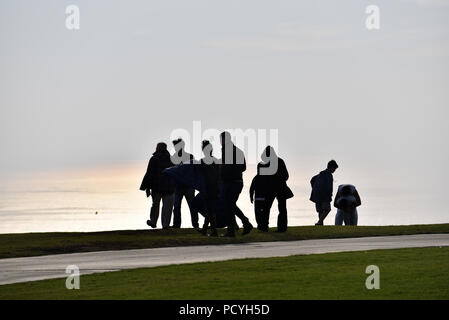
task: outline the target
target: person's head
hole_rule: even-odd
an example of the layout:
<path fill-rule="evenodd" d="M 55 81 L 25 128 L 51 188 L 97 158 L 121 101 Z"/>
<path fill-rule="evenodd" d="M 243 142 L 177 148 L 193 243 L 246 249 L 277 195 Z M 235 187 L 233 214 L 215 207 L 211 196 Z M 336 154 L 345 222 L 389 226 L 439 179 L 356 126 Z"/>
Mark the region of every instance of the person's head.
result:
<path fill-rule="evenodd" d="M 229 132 L 225 131 L 220 134 L 220 141 L 222 146 L 225 145 L 232 143 L 231 134 Z"/>
<path fill-rule="evenodd" d="M 176 139 L 172 141 L 175 151 L 178 152 L 183 150 L 185 146 L 185 142 L 181 139 L 183 138 L 180 138 Z"/>
<path fill-rule="evenodd" d="M 336 161 L 334 160 L 330 160 L 327 165 L 327 169 L 332 173 L 334 173 L 338 167 L 338 165 Z"/>
<path fill-rule="evenodd" d="M 341 191 L 341 195 L 344 196 L 348 196 L 352 194 L 351 190 L 352 192 L 352 190 L 350 186 L 346 185 L 342 187 Z"/>
<path fill-rule="evenodd" d="M 159 142 L 156 147 L 156 152 L 162 152 L 167 150 L 167 144 L 163 142 Z"/>
<path fill-rule="evenodd" d="M 274 149 L 274 148 L 269 145 L 264 150 L 261 155 L 261 158 L 263 162 L 268 162 L 272 159 L 276 157 L 277 157 L 276 153 Z"/>
<path fill-rule="evenodd" d="M 210 157 L 212 155 L 213 149 L 212 144 L 207 140 L 203 140 L 202 143 L 202 150 L 204 154 L 206 157 Z"/>

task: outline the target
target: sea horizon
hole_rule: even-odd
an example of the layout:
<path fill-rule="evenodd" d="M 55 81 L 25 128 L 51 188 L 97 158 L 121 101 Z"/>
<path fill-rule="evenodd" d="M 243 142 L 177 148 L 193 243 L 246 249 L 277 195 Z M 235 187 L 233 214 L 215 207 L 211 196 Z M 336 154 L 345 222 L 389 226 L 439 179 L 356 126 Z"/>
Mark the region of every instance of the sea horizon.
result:
<path fill-rule="evenodd" d="M 82 232 L 151 229 L 146 225 L 151 205 L 151 198 L 146 198 L 144 193 L 138 189 L 147 165 L 145 161 L 135 161 L 124 164 L 73 169 L 69 170 L 51 170 L 22 174 L 11 174 L 0 184 L 0 217 L 3 221 L 0 225 L 0 233 L 59 232 Z M 334 193 L 339 184 L 354 183 L 359 190 L 363 205 L 359 209 L 359 225 L 399 225 L 444 223 L 448 222 L 443 210 L 428 205 L 444 203 L 420 195 L 418 190 L 408 188 L 399 193 L 400 187 L 391 185 L 389 189 L 372 183 L 375 179 L 362 178 L 363 184 L 346 179 L 343 170 L 335 174 Z M 313 225 L 317 219 L 314 205 L 309 199 L 311 189 L 309 183 L 312 171 L 307 172 L 295 165 L 289 165 L 290 176 L 288 183 L 295 196 L 287 201 L 289 226 Z M 254 207 L 250 202 L 248 190 L 251 180 L 255 173 L 255 165 L 249 165 L 244 175 L 244 187 L 237 204 L 255 225 Z M 191 228 L 189 211 L 186 201 L 182 202 L 182 228 Z M 275 226 L 278 212 L 275 199 L 270 216 L 270 227 Z M 324 224 L 333 226 L 336 210 L 332 206 L 332 210 Z"/>

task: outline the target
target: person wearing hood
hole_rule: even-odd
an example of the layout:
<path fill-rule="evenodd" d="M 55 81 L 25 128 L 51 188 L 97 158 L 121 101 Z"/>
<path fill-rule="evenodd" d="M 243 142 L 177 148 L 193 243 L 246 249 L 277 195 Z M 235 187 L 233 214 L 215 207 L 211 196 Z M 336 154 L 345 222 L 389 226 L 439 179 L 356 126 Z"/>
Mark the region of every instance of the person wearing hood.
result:
<path fill-rule="evenodd" d="M 146 221 L 151 228 L 156 228 L 157 223 L 159 216 L 160 203 L 162 200 L 162 228 L 166 229 L 169 227 L 173 208 L 175 185 L 171 178 L 162 172 L 173 165 L 170 154 L 165 143 L 161 142 L 158 143 L 155 151 L 149 161 L 146 173 L 141 183 L 140 190 L 145 191 L 148 198 L 151 194 L 152 200 L 152 205 L 150 213 L 150 219 Z"/>
<path fill-rule="evenodd" d="M 250 197 L 251 203 L 254 203 L 256 219 L 258 225 L 258 229 L 265 232 L 269 231 L 269 217 L 272 204 L 275 198 L 277 199 L 279 212 L 277 222 L 277 232 L 283 232 L 287 231 L 287 211 L 286 200 L 294 196 L 286 182 L 289 178 L 289 174 L 285 164 L 284 160 L 278 157 L 275 151 L 271 146 L 267 146 L 261 156 L 262 161 L 257 166 L 257 174 L 253 179 L 250 188 Z"/>
<path fill-rule="evenodd" d="M 356 226 L 358 223 L 358 214 L 357 209 L 361 204 L 361 199 L 357 190 L 354 185 L 349 184 L 339 185 L 336 197 L 335 195 L 334 205 L 337 209 L 335 220 L 335 225 L 341 225 L 343 224 Z"/>

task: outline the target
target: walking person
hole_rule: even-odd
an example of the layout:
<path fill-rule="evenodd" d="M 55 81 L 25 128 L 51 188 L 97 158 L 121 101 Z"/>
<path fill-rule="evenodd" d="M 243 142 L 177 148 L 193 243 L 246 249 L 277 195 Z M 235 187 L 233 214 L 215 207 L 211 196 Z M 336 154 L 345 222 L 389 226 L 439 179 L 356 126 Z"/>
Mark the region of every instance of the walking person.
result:
<path fill-rule="evenodd" d="M 156 228 L 159 215 L 160 203 L 162 200 L 162 228 L 165 229 L 169 228 L 173 207 L 175 186 L 171 178 L 165 174 L 163 174 L 163 170 L 173 165 L 170 154 L 165 143 L 162 142 L 158 143 L 155 151 L 149 161 L 146 173 L 139 189 L 146 192 L 147 197 L 152 196 L 152 205 L 150 213 L 150 219 L 146 221 L 151 228 Z"/>
<path fill-rule="evenodd" d="M 195 192 L 193 188 L 178 184 L 175 189 L 174 200 L 173 219 L 173 223 L 172 228 L 181 228 L 181 211 L 182 201 L 184 197 L 187 202 L 190 211 L 192 227 L 195 228 L 199 228 L 198 217 L 198 213 L 194 210 L 192 210 L 192 202 L 195 195 Z M 180 138 L 172 141 L 175 151 L 174 155 L 172 157 L 172 162 L 175 164 L 182 164 L 191 163 L 194 159 L 193 155 L 189 153 L 184 150 L 185 146 L 185 142 Z"/>
<path fill-rule="evenodd" d="M 312 191 L 311 195 L 310 200 L 315 203 L 315 207 L 318 214 L 318 222 L 314 225 L 323 225 L 325 219 L 331 210 L 331 206 L 333 190 L 333 174 L 338 167 L 338 165 L 335 160 L 330 160 L 327 165 L 327 168 L 318 174 L 313 177 L 310 182 L 312 187 Z"/>
<path fill-rule="evenodd" d="M 214 203 L 218 200 L 219 192 L 219 172 L 218 159 L 213 156 L 213 148 L 211 144 L 207 139 L 202 142 L 202 151 L 205 157 L 200 160 L 200 166 L 204 177 L 205 185 L 205 191 L 203 197 L 205 204 L 205 217 L 203 227 L 199 231 L 202 235 L 207 235 L 207 230 L 210 224 L 211 231 L 210 236 L 214 237 L 218 236 L 216 214 L 214 210 Z"/>
<path fill-rule="evenodd" d="M 243 152 L 233 144 L 230 133 L 225 131 L 220 134 L 220 138 L 222 147 L 221 172 L 221 179 L 223 183 L 223 188 L 225 208 L 227 217 L 227 232 L 223 235 L 226 237 L 235 237 L 235 232 L 236 222 L 235 217 L 237 216 L 243 221 L 243 235 L 248 234 L 253 228 L 253 227 L 249 220 L 237 206 L 237 201 L 243 188 L 243 173 L 246 169 L 246 161 Z"/>
<path fill-rule="evenodd" d="M 269 232 L 269 212 L 271 205 L 274 199 L 274 195 L 270 194 L 268 186 L 269 186 L 268 179 L 267 175 L 261 175 L 258 170 L 256 175 L 252 180 L 249 191 L 250 195 L 250 202 L 254 205 L 254 209 L 257 226 L 257 229 L 264 232 Z"/>
<path fill-rule="evenodd" d="M 338 190 L 334 201 L 334 205 L 337 209 L 335 220 L 335 225 L 341 225 L 343 224 L 348 225 L 357 226 L 358 222 L 358 214 L 357 209 L 361 204 L 361 200 L 358 192 L 354 185 L 348 184 L 338 186 Z"/>
<path fill-rule="evenodd" d="M 278 157 L 275 151 L 271 146 L 267 146 L 261 156 L 262 161 L 257 165 L 257 173 L 252 182 L 250 189 L 250 199 L 252 204 L 254 201 L 256 220 L 258 225 L 258 229 L 265 232 L 269 231 L 269 217 L 272 204 L 275 198 L 277 199 L 279 212 L 277 222 L 277 232 L 286 232 L 288 222 L 287 217 L 287 211 L 286 200 L 294 196 L 286 182 L 289 176 L 284 160 Z"/>

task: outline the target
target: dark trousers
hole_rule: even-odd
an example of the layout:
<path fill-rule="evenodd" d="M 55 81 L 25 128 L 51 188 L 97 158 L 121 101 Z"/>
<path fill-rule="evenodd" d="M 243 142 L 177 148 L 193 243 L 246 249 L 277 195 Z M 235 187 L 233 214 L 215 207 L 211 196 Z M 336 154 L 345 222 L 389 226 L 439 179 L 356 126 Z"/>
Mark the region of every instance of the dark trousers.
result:
<path fill-rule="evenodd" d="M 315 203 L 317 213 L 318 213 L 319 220 L 318 220 L 317 224 L 322 225 L 324 222 L 324 220 L 331 211 L 331 206 L 330 202 L 317 202 L 319 203 Z"/>
<path fill-rule="evenodd" d="M 206 230 L 210 224 L 211 230 L 216 231 L 216 215 L 213 209 L 213 205 L 216 200 L 215 198 L 209 198 L 205 200 L 205 209 L 203 229 Z"/>
<path fill-rule="evenodd" d="M 277 197 L 279 214 L 278 213 L 277 226 L 279 232 L 283 232 L 287 231 L 288 220 L 287 217 L 287 212 L 286 199 L 281 197 Z"/>
<path fill-rule="evenodd" d="M 173 194 L 164 194 L 157 192 L 153 191 L 151 195 L 152 197 L 152 205 L 150 213 L 150 220 L 153 224 L 157 224 L 158 219 L 159 217 L 160 203 L 162 199 L 162 228 L 168 228 L 170 224 L 171 217 L 173 206 Z"/>
<path fill-rule="evenodd" d="M 237 216 L 242 221 L 244 225 L 250 222 L 248 219 L 238 207 L 237 205 L 237 201 L 241 192 L 243 188 L 243 181 L 232 181 L 228 182 L 224 182 L 223 186 L 224 190 L 224 198 L 225 208 L 227 219 L 228 233 L 235 233 L 235 228 L 236 222 L 235 217 Z"/>
<path fill-rule="evenodd" d="M 254 204 L 255 206 L 255 211 L 256 219 L 258 226 L 259 230 L 267 231 L 269 227 L 269 220 L 270 212 L 273 202 L 275 198 L 274 196 L 269 196 L 264 198 L 264 200 L 255 200 Z M 287 231 L 287 223 L 288 225 L 287 214 L 286 199 L 281 197 L 276 197 L 278 204 L 278 208 L 279 212 L 277 221 L 277 225 L 278 231 L 283 232 Z"/>
<path fill-rule="evenodd" d="M 178 186 L 175 191 L 174 198 L 173 221 L 173 227 L 181 227 L 181 206 L 183 197 L 185 197 L 189 207 L 191 218 L 192 227 L 196 228 L 199 226 L 198 219 L 198 213 L 194 210 L 192 210 L 191 204 L 193 199 L 195 195 L 195 192 L 193 188 L 189 188 L 181 186 Z"/>

